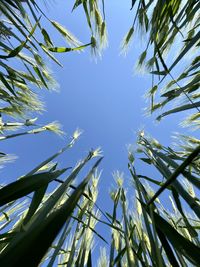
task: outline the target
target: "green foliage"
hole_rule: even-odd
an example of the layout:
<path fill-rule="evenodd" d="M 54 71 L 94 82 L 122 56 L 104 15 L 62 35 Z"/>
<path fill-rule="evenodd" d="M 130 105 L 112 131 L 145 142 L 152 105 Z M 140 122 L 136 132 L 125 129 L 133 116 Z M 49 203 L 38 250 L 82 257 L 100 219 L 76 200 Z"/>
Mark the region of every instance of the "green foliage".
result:
<path fill-rule="evenodd" d="M 138 27 L 148 38 L 145 50 L 141 55 L 139 61 L 139 67 L 143 66 L 152 73 L 152 77 L 153 85 L 149 92 L 151 104 L 149 111 L 153 112 L 166 107 L 167 111 L 158 116 L 158 120 L 170 114 L 183 111 L 190 109 L 194 112 L 199 111 L 198 91 L 199 87 L 199 54 L 198 50 L 200 37 L 199 28 L 199 1 L 186 1 L 170 0 L 168 1 L 133 1 L 133 8 L 137 5 L 135 19 L 130 31 L 134 28 L 136 23 Z M 195 120 L 192 114 L 185 124 L 189 126 L 192 124 L 198 127 L 198 119 Z M 123 45 L 127 46 L 129 42 L 128 38 Z M 176 108 L 169 109 L 171 104 Z M 158 91 L 158 97 L 155 96 Z M 173 53 L 177 50 L 177 54 Z M 178 70 L 175 68 L 179 66 Z"/>
<path fill-rule="evenodd" d="M 86 165 L 101 154 L 99 149 L 91 150 L 85 158 L 76 164 L 69 174 L 64 174 L 70 168 L 58 169 L 57 162 L 53 162 L 58 156 L 72 148 L 81 133 L 77 129 L 68 144 L 26 174 L 7 185 L 1 186 L 0 193 L 0 230 L 0 266 L 7 266 L 76 266 L 93 266 L 93 254 L 94 236 L 100 239 L 108 246 L 102 250 L 97 266 L 160 266 L 200 266 L 200 244 L 199 240 L 200 220 L 200 200 L 197 192 L 200 188 L 199 172 L 200 168 L 200 140 L 191 136 L 179 135 L 175 148 L 162 146 L 158 141 L 140 132 L 138 136 L 138 148 L 136 152 L 128 151 L 128 167 L 132 182 L 131 193 L 135 192 L 134 209 L 128 205 L 128 193 L 123 184 L 123 174 L 118 172 L 114 174 L 117 185 L 110 194 L 114 209 L 107 214 L 95 204 L 98 193 L 97 187 L 100 174 L 96 170 L 102 158 L 97 160 L 79 184 L 76 182 Z M 68 30 L 58 23 L 49 19 L 34 0 L 20 1 L 2 0 L 0 4 L 1 17 L 0 26 L 0 73 L 1 83 L 0 96 L 1 100 L 0 141 L 24 135 L 33 134 L 49 131 L 62 135 L 63 133 L 58 122 L 54 122 L 44 125 L 37 124 L 37 118 L 27 119 L 31 112 L 43 111 L 43 105 L 39 99 L 36 88 L 50 89 L 55 86 L 55 82 L 43 59 L 44 53 L 52 60 L 60 65 L 54 54 L 81 50 L 90 46 L 95 56 L 106 44 L 106 29 L 104 3 L 93 0 L 75 0 L 72 10 L 82 6 L 90 32 L 88 43 L 83 44 Z M 154 111 L 179 101 L 176 107 L 172 106 L 158 116 L 158 120 L 171 114 L 187 110 L 196 111 L 182 125 L 199 127 L 199 61 L 198 48 L 200 44 L 199 24 L 200 18 L 200 1 L 182 1 L 178 0 L 158 1 L 148 1 L 131 1 L 131 12 L 135 12 L 133 24 L 123 40 L 122 49 L 124 53 L 133 39 L 134 30 L 137 26 L 148 38 L 147 45 L 138 62 L 139 67 L 145 65 L 154 82 L 147 95 L 151 103 L 150 112 Z M 64 39 L 67 45 L 57 47 L 52 37 L 41 24 L 45 18 Z M 157 170 L 157 176 L 138 174 L 136 164 L 138 159 L 148 166 Z M 97 222 L 106 225 L 111 233 L 110 243 L 94 228 Z M 14 158 L 10 155 L 0 152 L 0 163 L 4 164 Z M 179 42 L 181 50 L 174 56 L 174 47 L 179 47 Z M 171 210 L 166 203 L 167 196 L 171 204 Z M 17 121 L 8 121 L 6 119 L 16 117 Z M 15 69 L 16 62 L 21 64 L 19 69 Z M 22 132 L 18 130 L 26 127 L 30 128 Z M 181 68 L 176 71 L 177 65 Z M 105 219 L 100 218 L 101 213 Z M 11 131 L 17 131 L 14 135 Z"/>

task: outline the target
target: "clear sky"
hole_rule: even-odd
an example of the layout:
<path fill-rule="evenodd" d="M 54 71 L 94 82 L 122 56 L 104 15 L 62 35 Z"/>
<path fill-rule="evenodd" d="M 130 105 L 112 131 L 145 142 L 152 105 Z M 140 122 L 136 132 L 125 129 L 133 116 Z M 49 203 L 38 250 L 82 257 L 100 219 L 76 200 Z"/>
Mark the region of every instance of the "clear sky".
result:
<path fill-rule="evenodd" d="M 151 83 L 150 75 L 140 75 L 135 72 L 134 66 L 141 51 L 140 47 L 145 40 L 141 41 L 136 37 L 131 48 L 126 57 L 120 55 L 120 44 L 123 37 L 129 29 L 133 19 L 133 14 L 130 10 L 130 1 L 124 1 L 108 0 L 106 4 L 106 15 L 108 30 L 109 47 L 103 52 L 102 57 L 95 62 L 90 53 L 90 47 L 82 53 L 70 53 L 58 55 L 58 59 L 62 62 L 64 68 L 56 67 L 53 62 L 48 63 L 60 85 L 60 93 L 46 92 L 42 93 L 42 97 L 46 104 L 47 111 L 42 115 L 38 117 L 38 122 L 45 123 L 57 120 L 63 125 L 63 129 L 69 136 L 78 127 L 85 131 L 74 148 L 59 159 L 61 166 L 74 166 L 75 162 L 84 157 L 90 148 L 101 147 L 105 158 L 100 166 L 103 171 L 100 182 L 98 203 L 105 209 L 109 211 L 111 207 L 107 205 L 109 198 L 108 194 L 109 190 L 114 183 L 112 172 L 116 170 L 124 172 L 127 185 L 130 184 L 127 166 L 127 145 L 135 143 L 138 130 L 143 129 L 163 143 L 169 145 L 171 132 L 177 131 L 177 116 L 164 119 L 159 123 L 155 122 L 155 116 L 145 118 L 144 109 L 147 105 L 144 95 Z M 2 151 L 18 155 L 18 160 L 13 164 L 9 164 L 1 173 L 4 179 L 14 178 L 26 173 L 39 163 L 65 145 L 65 140 L 50 133 L 43 133 L 38 135 L 21 137 L 2 142 Z M 48 7 L 48 16 L 58 21 L 72 32 L 84 43 L 88 43 L 90 40 L 85 18 L 81 9 L 71 13 L 72 1 L 57 0 Z M 65 46 L 64 40 L 58 39 L 55 34 L 55 44 Z M 144 171 L 144 165 L 139 164 L 138 169 Z M 49 32 L 53 34 L 54 30 L 48 27 Z"/>

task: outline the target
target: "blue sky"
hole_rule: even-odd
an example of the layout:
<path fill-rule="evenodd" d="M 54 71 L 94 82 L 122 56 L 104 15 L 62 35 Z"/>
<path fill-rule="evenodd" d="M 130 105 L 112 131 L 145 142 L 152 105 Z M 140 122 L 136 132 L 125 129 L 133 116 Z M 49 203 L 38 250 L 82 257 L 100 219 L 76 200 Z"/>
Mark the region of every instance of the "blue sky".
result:
<path fill-rule="evenodd" d="M 40 95 L 46 103 L 46 111 L 43 115 L 38 117 L 38 122 L 45 123 L 57 120 L 63 125 L 63 130 L 70 136 L 77 127 L 84 130 L 80 140 L 72 150 L 63 155 L 59 161 L 62 167 L 72 166 L 92 148 L 101 147 L 105 158 L 100 166 L 103 171 L 100 181 L 98 202 L 102 208 L 111 209 L 107 204 L 109 197 L 108 192 L 114 183 L 112 172 L 116 170 L 124 172 L 128 187 L 130 183 L 127 167 L 127 144 L 135 144 L 137 131 L 143 128 L 162 143 L 169 145 L 171 141 L 170 135 L 174 131 L 182 131 L 178 128 L 177 115 L 165 119 L 159 123 L 155 122 L 155 116 L 146 117 L 143 110 L 147 105 L 144 95 L 151 84 L 151 75 L 136 74 L 134 66 L 140 53 L 142 44 L 145 40 L 134 39 L 131 49 L 126 57 L 120 55 L 120 42 L 132 23 L 133 13 L 129 11 L 130 7 L 129 2 L 111 0 L 106 2 L 106 7 L 109 45 L 97 62 L 91 56 L 89 47 L 82 53 L 71 53 L 58 55 L 58 59 L 63 64 L 63 68 L 57 67 L 52 62 L 48 62 L 60 86 L 60 93 L 44 92 Z M 18 140 L 12 139 L 2 143 L 2 151 L 18 155 L 18 160 L 13 164 L 9 164 L 0 174 L 5 179 L 12 179 L 24 174 L 66 144 L 66 140 L 52 134 L 44 133 L 33 136 L 18 137 Z M 48 16 L 58 21 L 72 32 L 84 43 L 88 43 L 90 36 L 82 10 L 78 10 L 73 13 L 70 12 L 73 1 L 59 0 L 48 7 Z M 55 39 L 59 45 L 65 45 L 64 40 L 58 39 L 55 33 Z M 147 172 L 139 162 L 138 167 L 139 171 Z M 47 28 L 50 33 L 55 31 L 51 28 Z"/>

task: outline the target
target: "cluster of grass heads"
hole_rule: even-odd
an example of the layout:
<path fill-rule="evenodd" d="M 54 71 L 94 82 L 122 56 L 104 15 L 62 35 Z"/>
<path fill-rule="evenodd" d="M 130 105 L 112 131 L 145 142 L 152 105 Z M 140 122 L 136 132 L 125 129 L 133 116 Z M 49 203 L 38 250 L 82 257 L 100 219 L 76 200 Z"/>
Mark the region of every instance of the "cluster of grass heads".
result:
<path fill-rule="evenodd" d="M 146 136 L 141 132 L 138 138 L 138 153 L 128 152 L 128 167 L 133 185 L 129 189 L 134 197 L 134 208 L 128 206 L 130 201 L 120 173 L 116 173 L 117 186 L 111 193 L 113 210 L 107 213 L 97 206 L 96 201 L 98 193 L 97 187 L 100 174 L 96 171 L 102 159 L 99 149 L 90 151 L 87 156 L 77 163 L 73 169 L 59 169 L 53 160 L 66 151 L 72 148 L 81 133 L 77 130 L 66 146 L 24 175 L 7 185 L 2 185 L 0 191 L 0 266 L 78 266 L 96 266 L 93 255 L 94 247 L 94 238 L 107 242 L 101 234 L 94 229 L 97 223 L 106 225 L 111 233 L 111 239 L 102 251 L 97 266 L 132 266 L 200 266 L 200 247 L 199 240 L 200 218 L 200 201 L 198 195 L 200 184 L 199 172 L 200 168 L 200 140 L 191 136 L 178 136 L 177 148 L 164 147 L 156 140 Z M 46 131 L 52 131 L 62 135 L 58 122 L 38 126 L 36 119 L 27 117 L 30 111 L 41 111 L 43 107 L 35 88 L 53 88 L 55 83 L 42 57 L 44 53 L 58 64 L 60 64 L 53 53 L 72 52 L 90 46 L 94 55 L 106 45 L 106 31 L 104 1 L 100 4 L 95 0 L 76 0 L 72 10 L 82 7 L 85 13 L 88 26 L 91 34 L 88 43 L 83 45 L 66 29 L 58 23 L 49 19 L 34 0 L 21 1 L 1 0 L 0 7 L 2 17 L 0 24 L 0 69 L 1 85 L 0 94 L 1 102 L 0 141 L 28 134 L 34 134 Z M 200 5 L 199 1 L 182 1 L 178 0 L 158 1 L 132 1 L 131 9 L 135 12 L 133 25 L 124 39 L 122 46 L 123 50 L 130 44 L 136 24 L 149 39 L 145 50 L 139 58 L 139 66 L 145 65 L 152 75 L 152 87 L 148 94 L 151 112 L 155 111 L 179 100 L 179 105 L 159 114 L 158 119 L 168 115 L 186 110 L 195 111 L 183 124 L 199 127 L 199 61 L 198 48 L 200 44 L 199 26 L 200 16 L 199 11 Z M 57 47 L 51 37 L 41 24 L 44 18 L 67 40 L 68 47 Z M 138 174 L 136 164 L 138 156 L 146 165 L 157 170 L 157 176 Z M 181 38 L 181 49 L 172 61 L 165 58 L 168 51 L 170 57 L 179 38 Z M 84 167 L 96 157 L 99 157 L 85 176 L 77 183 Z M 187 54 L 191 56 L 184 64 L 185 68 L 172 73 L 175 67 L 179 65 Z M 13 158 L 1 151 L 0 163 L 5 163 Z M 165 202 L 168 197 L 172 207 Z M 21 128 L 32 128 L 21 132 Z M 155 104 L 155 97 L 161 98 Z M 19 70 L 14 68 L 21 63 Z M 20 120 L 12 120 L 13 116 Z M 42 35 L 43 41 L 39 40 Z"/>
<path fill-rule="evenodd" d="M 112 224 L 117 228 L 112 230 L 112 242 L 110 248 L 110 254 L 108 258 L 109 266 L 199 266 L 200 261 L 199 246 L 199 228 L 200 224 L 199 203 L 199 199 L 195 194 L 194 185 L 198 190 L 200 185 L 198 174 L 195 169 L 195 164 L 193 161 L 197 156 L 199 152 L 199 146 L 188 156 L 178 158 L 180 164 L 177 163 L 176 152 L 169 148 L 161 146 L 158 142 L 151 138 L 145 138 L 142 134 L 138 140 L 139 152 L 143 154 L 142 160 L 147 164 L 153 165 L 158 171 L 157 179 L 137 173 L 135 166 L 135 160 L 134 155 L 130 152 L 128 167 L 131 175 L 133 187 L 128 189 L 132 191 L 135 189 L 135 204 L 133 208 L 128 208 L 128 201 L 121 177 L 118 176 L 117 181 L 118 187 L 111 195 L 113 202 Z M 155 184 L 159 190 L 155 193 L 150 184 Z M 171 202 L 171 206 L 166 204 L 168 196 Z M 164 191 L 168 194 L 163 199 L 161 195 Z M 180 174 L 182 179 L 177 179 Z"/>
<path fill-rule="evenodd" d="M 1 249 L 0 262 L 1 266 L 37 266 L 42 260 L 47 251 L 63 227 L 63 231 L 57 242 L 52 248 L 54 251 L 50 257 L 49 266 L 52 266 L 57 256 L 61 254 L 60 263 L 68 262 L 71 267 L 74 260 L 72 250 L 70 253 L 71 257 L 68 257 L 68 250 L 61 253 L 63 244 L 66 238 L 71 232 L 70 230 L 76 221 L 81 225 L 81 238 L 84 245 L 80 247 L 84 250 L 90 248 L 91 242 L 85 241 L 86 235 L 88 239 L 89 231 L 93 231 L 93 226 L 96 220 L 91 217 L 90 213 L 93 207 L 94 200 L 96 196 L 90 192 L 91 188 L 95 193 L 95 187 L 97 183 L 98 175 L 95 176 L 95 170 L 100 162 L 101 158 L 96 162 L 81 183 L 76 188 L 73 184 L 76 177 L 88 161 L 95 157 L 97 152 L 91 151 L 84 159 L 77 164 L 69 175 L 63 179 L 58 179 L 61 175 L 65 173 L 67 169 L 57 170 L 55 165 L 47 171 L 40 171 L 44 164 L 47 164 L 51 158 L 55 158 L 60 152 L 53 156 L 28 174 L 22 177 L 16 181 L 5 186 L 0 191 L 0 205 L 3 207 L 1 211 L 5 215 L 1 222 L 1 228 L 7 230 L 1 237 Z M 50 193 L 46 193 L 49 184 L 54 181 L 60 182 L 60 186 L 56 187 L 54 191 Z M 31 199 L 23 206 L 16 201 L 28 195 L 33 192 Z M 76 260 L 85 263 L 85 258 L 84 251 L 80 251 L 80 259 Z M 92 180 L 92 184 L 88 187 L 90 180 Z M 23 209 L 20 215 L 19 208 Z M 72 216 L 73 212 L 78 214 Z"/>

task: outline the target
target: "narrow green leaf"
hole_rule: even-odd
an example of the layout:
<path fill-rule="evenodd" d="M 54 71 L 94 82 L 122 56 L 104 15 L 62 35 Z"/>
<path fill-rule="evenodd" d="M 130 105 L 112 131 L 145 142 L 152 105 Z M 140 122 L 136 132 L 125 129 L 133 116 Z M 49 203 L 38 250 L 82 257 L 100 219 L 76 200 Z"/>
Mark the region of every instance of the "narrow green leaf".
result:
<path fill-rule="evenodd" d="M 62 53 L 74 51 L 78 51 L 84 49 L 86 47 L 91 45 L 91 43 L 88 43 L 88 44 L 73 48 L 61 47 L 52 47 L 48 48 L 49 51 L 58 53 Z"/>
<path fill-rule="evenodd" d="M 47 46 L 54 46 L 52 41 L 49 35 L 45 29 L 43 27 L 41 31 L 41 32 L 43 35 L 45 42 Z"/>
<path fill-rule="evenodd" d="M 177 191 L 173 188 L 172 189 L 172 194 L 175 201 L 177 207 L 180 213 L 183 217 L 183 219 L 185 223 L 185 224 L 187 227 L 188 231 L 192 238 L 197 238 L 198 236 L 198 234 L 193 227 L 189 222 L 185 214 L 184 214 L 180 199 L 179 200 L 179 195 Z"/>
<path fill-rule="evenodd" d="M 119 261 L 120 263 L 126 251 L 126 246 L 121 250 L 119 251 L 115 259 L 114 260 L 114 265 L 119 263 Z"/>
<path fill-rule="evenodd" d="M 27 230 L 23 232 L 7 246 L 3 253 L 0 256 L 0 266 L 7 266 L 12 267 L 19 266 L 23 262 L 24 266 L 34 267 L 38 265 L 46 252 L 62 228 L 66 221 L 68 221 L 76 205 L 83 193 L 85 188 L 98 164 L 100 163 L 101 159 L 98 159 L 89 173 L 72 194 L 66 201 L 66 202 L 56 209 L 55 209 L 47 216 L 41 221 L 39 215 L 35 221 L 28 225 Z M 51 231 L 48 230 L 51 229 Z"/>
<path fill-rule="evenodd" d="M 44 86 L 48 89 L 48 86 L 40 70 L 37 66 L 34 66 L 33 68 L 36 73 L 42 82 Z"/>
<path fill-rule="evenodd" d="M 189 171 L 185 170 L 182 173 L 186 179 L 199 189 L 200 189 L 200 179 L 197 177 L 191 174 Z M 157 152 L 157 153 L 162 160 L 164 161 L 170 166 L 176 169 L 179 165 L 173 160 L 171 158 L 160 152 Z M 174 152 L 172 151 L 171 151 L 172 153 Z"/>
<path fill-rule="evenodd" d="M 183 50 L 178 56 L 174 62 L 172 64 L 169 69 L 170 72 L 179 62 L 190 50 L 200 38 L 200 30 L 187 44 Z"/>
<path fill-rule="evenodd" d="M 147 205 L 150 205 L 170 184 L 174 182 L 174 181 L 185 169 L 194 159 L 200 152 L 200 146 L 198 146 L 183 162 L 180 166 L 177 167 L 177 168 L 171 176 L 155 194 L 152 198 L 148 203 Z"/>
<path fill-rule="evenodd" d="M 36 174 L 31 176 L 27 176 L 9 184 L 0 189 L 0 206 L 5 205 L 5 204 L 22 197 L 25 196 L 30 193 L 47 184 L 59 176 L 67 170 L 65 169 L 53 172 L 47 172 Z"/>
<path fill-rule="evenodd" d="M 92 254 L 90 249 L 88 256 L 87 265 L 87 267 L 92 267 Z"/>
<path fill-rule="evenodd" d="M 3 84 L 4 84 L 8 91 L 9 90 L 15 97 L 16 95 L 16 94 L 12 87 L 11 87 L 7 81 L 4 77 L 2 73 L 0 71 L 0 79 Z"/>
<path fill-rule="evenodd" d="M 39 43 L 39 44 L 45 53 L 55 62 L 60 66 L 62 67 L 62 65 L 48 50 L 50 49 L 41 43 Z"/>
<path fill-rule="evenodd" d="M 157 233 L 160 240 L 165 251 L 168 258 L 170 262 L 173 267 L 179 267 L 179 263 L 177 261 L 173 251 L 170 246 L 168 242 L 166 237 L 165 236 L 159 229 L 158 227 L 157 229 Z"/>
<path fill-rule="evenodd" d="M 156 119 L 159 120 L 163 117 L 167 116 L 167 115 L 183 111 L 195 108 L 199 108 L 200 106 L 200 101 L 196 102 L 183 105 L 178 107 L 165 112 L 158 116 Z"/>
<path fill-rule="evenodd" d="M 29 221 L 36 211 L 41 203 L 47 189 L 48 185 L 48 184 L 41 187 L 35 191 L 29 208 L 27 213 L 24 219 L 23 218 L 23 223 L 24 225 Z"/>
<path fill-rule="evenodd" d="M 73 12 L 79 5 L 81 5 L 83 1 L 81 0 L 76 0 L 74 5 L 72 9 Z"/>
<path fill-rule="evenodd" d="M 15 57 L 18 55 L 25 46 L 26 44 L 34 33 L 37 27 L 40 20 L 40 17 L 32 29 L 30 33 L 27 37 L 25 41 L 21 42 L 21 44 L 10 52 L 7 56 L 5 55 L 0 55 L 0 58 L 4 58 L 3 59 Z"/>
<path fill-rule="evenodd" d="M 156 226 L 164 235 L 170 242 L 174 248 L 181 252 L 181 254 L 185 256 L 190 262 L 197 266 L 199 265 L 200 261 L 200 255 L 199 250 L 200 248 L 198 247 L 187 239 L 185 238 L 181 235 L 165 220 L 159 215 L 155 212 L 153 212 Z"/>

